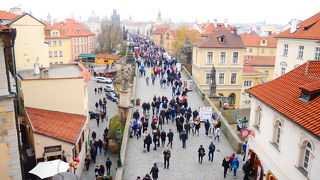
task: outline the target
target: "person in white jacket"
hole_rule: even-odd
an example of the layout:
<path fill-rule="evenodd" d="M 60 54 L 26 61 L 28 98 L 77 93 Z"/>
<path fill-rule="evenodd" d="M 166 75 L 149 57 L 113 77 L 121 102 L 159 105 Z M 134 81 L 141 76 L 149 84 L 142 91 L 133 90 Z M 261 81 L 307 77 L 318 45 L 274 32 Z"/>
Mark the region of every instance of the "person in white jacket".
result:
<path fill-rule="evenodd" d="M 214 136 L 214 142 L 217 138 L 218 140 L 219 143 L 219 139 L 221 131 L 220 128 L 216 128 Z"/>

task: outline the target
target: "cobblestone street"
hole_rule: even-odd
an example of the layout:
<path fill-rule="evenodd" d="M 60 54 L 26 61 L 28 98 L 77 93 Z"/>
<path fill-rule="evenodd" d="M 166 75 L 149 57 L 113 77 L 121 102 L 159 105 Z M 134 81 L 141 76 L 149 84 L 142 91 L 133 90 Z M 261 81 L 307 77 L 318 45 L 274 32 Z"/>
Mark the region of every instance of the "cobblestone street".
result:
<path fill-rule="evenodd" d="M 233 148 L 223 134 L 221 133 L 220 142 L 214 142 L 216 149 L 213 162 L 208 162 L 208 147 L 211 141 L 213 141 L 212 135 L 206 136 L 204 134 L 204 126 L 202 123 L 200 130 L 200 137 L 190 135 L 187 141 L 187 149 L 182 149 L 182 143 L 179 139 L 175 124 L 169 123 L 169 125 L 165 124 L 163 128 L 167 131 L 172 127 L 174 134 L 173 149 L 170 149 L 171 153 L 170 164 L 170 169 L 163 169 L 163 154 L 164 148 L 160 147 L 156 151 L 152 150 L 149 152 L 143 152 L 143 142 L 142 138 L 138 139 L 134 138 L 129 139 L 127 153 L 124 165 L 124 180 L 135 180 L 138 176 L 142 177 L 150 172 L 153 163 L 157 162 L 159 169 L 159 180 L 210 180 L 223 179 L 223 172 L 222 161 L 225 156 L 234 153 Z M 145 77 L 137 78 L 136 98 L 141 98 L 141 104 L 145 101 L 150 101 L 151 103 L 153 95 L 162 96 L 166 96 L 171 100 L 171 86 L 167 87 L 167 89 L 160 89 L 159 77 L 156 82 L 154 87 L 151 83 L 147 87 Z M 188 92 L 188 101 L 190 106 L 193 110 L 203 105 L 203 103 L 198 95 L 194 92 Z M 198 149 L 200 145 L 203 145 L 206 151 L 206 155 L 204 158 L 203 164 L 198 164 Z M 242 168 L 243 161 L 242 160 L 242 154 L 239 156 L 240 166 L 238 170 L 238 178 L 243 177 Z M 233 173 L 228 170 L 227 179 L 233 179 Z M 141 106 L 137 106 L 133 109 L 139 109 L 142 114 Z M 147 75 L 148 77 L 151 69 L 147 68 Z M 148 129 L 151 134 L 150 125 Z M 183 75 L 182 80 L 186 79 Z"/>
<path fill-rule="evenodd" d="M 108 152 L 106 156 L 104 156 L 102 151 L 101 155 L 98 151 L 96 159 L 96 163 L 91 163 L 90 167 L 88 171 L 84 169 L 82 175 L 80 179 L 83 180 L 96 180 L 94 170 L 96 165 L 101 165 L 101 164 L 105 166 L 105 162 L 106 162 L 108 156 L 112 161 L 111 175 L 115 176 L 116 168 L 116 162 L 118 159 L 118 155 L 114 154 L 109 154 Z M 95 110 L 95 103 L 104 97 L 106 93 L 104 92 L 101 94 L 96 94 L 95 96 L 94 89 L 96 87 L 104 87 L 105 84 L 96 82 L 94 77 L 92 76 L 91 80 L 88 83 L 88 92 L 89 100 L 88 105 L 89 111 L 91 111 Z M 91 119 L 90 122 L 90 140 L 91 138 L 91 134 L 94 130 L 95 131 L 97 135 L 97 139 L 103 139 L 103 134 L 104 130 L 108 125 L 109 127 L 109 121 L 100 122 L 99 128 L 98 126 L 97 128 L 97 124 L 95 119 Z M 117 104 L 108 100 L 107 101 L 107 111 L 108 119 L 112 118 L 117 112 Z"/>

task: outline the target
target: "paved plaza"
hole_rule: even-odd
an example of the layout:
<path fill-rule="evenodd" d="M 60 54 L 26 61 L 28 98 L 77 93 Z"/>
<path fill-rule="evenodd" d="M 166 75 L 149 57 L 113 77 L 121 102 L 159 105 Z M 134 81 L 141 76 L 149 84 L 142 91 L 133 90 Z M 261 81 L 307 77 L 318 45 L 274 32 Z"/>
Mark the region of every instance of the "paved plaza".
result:
<path fill-rule="evenodd" d="M 113 165 L 112 166 L 111 173 L 114 177 L 115 176 L 117 160 L 118 160 L 118 155 L 106 153 L 108 154 L 104 157 L 103 153 L 101 155 L 98 151 L 95 164 L 92 162 L 88 171 L 84 169 L 80 179 L 83 180 L 96 180 L 94 170 L 96 165 L 101 165 L 101 164 L 105 166 L 105 162 L 109 156 L 112 161 Z M 91 111 L 95 110 L 95 103 L 104 97 L 105 97 L 106 93 L 104 92 L 101 94 L 96 94 L 95 96 L 94 89 L 94 88 L 102 86 L 103 88 L 105 84 L 96 82 L 94 77 L 92 76 L 91 80 L 88 83 L 88 96 L 89 100 L 88 105 L 89 111 Z M 107 121 L 101 122 L 101 119 L 99 127 L 97 127 L 97 124 L 95 119 L 91 119 L 90 122 L 90 140 L 91 138 L 91 134 L 94 130 L 95 131 L 97 135 L 97 139 L 103 139 L 103 133 L 105 128 L 109 126 L 109 121 Z M 117 111 L 117 104 L 107 99 L 107 111 L 108 119 L 109 119 L 116 115 Z"/>
<path fill-rule="evenodd" d="M 224 135 L 221 133 L 220 142 L 214 142 L 216 149 L 213 162 L 208 162 L 208 147 L 211 141 L 213 141 L 212 135 L 206 136 L 204 134 L 204 124 L 201 125 L 199 137 L 190 135 L 187 141 L 187 149 L 182 149 L 182 143 L 179 139 L 175 124 L 169 123 L 169 125 L 165 124 L 163 127 L 167 133 L 170 128 L 174 131 L 173 149 L 170 149 L 171 153 L 170 164 L 170 169 L 163 169 L 163 154 L 164 148 L 160 147 L 154 152 L 152 143 L 150 152 L 143 152 L 143 139 L 130 138 L 128 141 L 127 152 L 126 158 L 124 164 L 124 180 L 135 180 L 139 176 L 143 177 L 150 172 L 153 163 L 157 162 L 159 169 L 159 180 L 216 180 L 223 179 L 223 172 L 222 161 L 225 155 L 230 155 L 235 152 L 232 147 Z M 171 85 L 165 89 L 160 89 L 159 77 L 156 80 L 155 87 L 151 83 L 147 87 L 145 77 L 141 78 L 137 78 L 136 98 L 141 98 L 141 104 L 145 101 L 150 101 L 151 103 L 153 95 L 160 96 L 167 96 L 170 100 L 172 96 Z M 204 105 L 199 96 L 194 92 L 188 92 L 188 99 L 189 105 L 194 111 L 194 109 Z M 198 163 L 198 149 L 200 145 L 203 145 L 206 151 L 206 154 L 202 165 Z M 242 179 L 243 175 L 242 170 L 242 155 L 239 155 L 240 165 L 238 172 L 238 179 Z M 233 173 L 228 170 L 227 179 L 233 179 Z M 141 106 L 135 106 L 134 109 L 139 109 L 141 115 L 142 113 Z M 150 76 L 150 69 L 147 67 L 147 76 Z M 187 79 L 183 75 L 182 80 Z M 151 134 L 150 125 L 148 129 Z"/>

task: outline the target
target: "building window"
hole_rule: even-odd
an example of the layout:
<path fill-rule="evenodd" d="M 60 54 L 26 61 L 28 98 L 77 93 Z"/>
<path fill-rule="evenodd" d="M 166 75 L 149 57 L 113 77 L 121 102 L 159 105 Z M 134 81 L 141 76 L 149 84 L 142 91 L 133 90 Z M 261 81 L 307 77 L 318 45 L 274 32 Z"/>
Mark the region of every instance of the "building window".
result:
<path fill-rule="evenodd" d="M 231 73 L 231 84 L 236 84 L 237 82 L 237 73 Z"/>
<path fill-rule="evenodd" d="M 317 60 L 320 60 L 320 47 L 315 47 L 315 58 L 313 59 Z"/>
<path fill-rule="evenodd" d="M 281 75 L 285 74 L 286 72 L 286 68 L 285 67 L 281 67 Z"/>
<path fill-rule="evenodd" d="M 262 110 L 260 106 L 258 106 L 256 110 L 255 125 L 257 128 L 258 130 L 260 128 L 262 116 Z"/>
<path fill-rule="evenodd" d="M 87 46 L 85 44 L 84 49 L 85 54 L 87 51 Z"/>
<path fill-rule="evenodd" d="M 56 41 L 53 41 L 53 46 L 56 46 Z"/>
<path fill-rule="evenodd" d="M 59 56 L 57 55 L 57 51 L 54 51 L 54 57 L 55 57 Z"/>
<path fill-rule="evenodd" d="M 74 38 L 74 44 L 76 44 L 76 38 Z"/>
<path fill-rule="evenodd" d="M 275 124 L 274 133 L 274 141 L 273 139 L 274 145 L 277 146 L 275 147 L 279 149 L 281 137 L 282 129 L 282 123 L 279 121 L 278 120 Z"/>
<path fill-rule="evenodd" d="M 306 170 L 308 173 L 308 169 L 310 162 L 310 155 L 312 151 L 312 148 L 310 143 L 308 142 L 306 146 L 304 151 L 303 166 L 302 166 L 304 170 Z"/>
<path fill-rule="evenodd" d="M 207 64 L 212 64 L 213 62 L 213 52 L 207 52 Z"/>
<path fill-rule="evenodd" d="M 301 59 L 303 58 L 304 46 L 299 46 L 298 55 L 299 56 L 296 58 Z"/>
<path fill-rule="evenodd" d="M 265 49 L 263 47 L 261 50 L 262 55 L 263 54 L 265 53 Z"/>
<path fill-rule="evenodd" d="M 250 80 L 245 80 L 244 83 L 244 87 L 251 87 L 252 83 L 252 81 Z"/>
<path fill-rule="evenodd" d="M 49 51 L 49 57 L 52 57 L 52 51 Z"/>
<path fill-rule="evenodd" d="M 287 56 L 288 54 L 288 44 L 284 44 L 283 55 L 283 56 Z"/>
<path fill-rule="evenodd" d="M 220 52 L 220 64 L 226 64 L 226 52 Z"/>
<path fill-rule="evenodd" d="M 48 46 L 51 46 L 51 41 L 48 41 Z"/>
<path fill-rule="evenodd" d="M 269 71 L 267 70 L 265 70 L 265 74 L 268 75 L 269 73 Z"/>
<path fill-rule="evenodd" d="M 59 42 L 59 46 L 62 46 L 62 41 L 60 40 Z"/>
<path fill-rule="evenodd" d="M 224 84 L 224 80 L 225 74 L 223 73 L 219 73 L 219 77 L 218 75 L 219 80 L 219 84 Z"/>
<path fill-rule="evenodd" d="M 211 75 L 211 73 L 206 73 L 205 78 L 205 84 L 211 84 L 212 80 Z"/>
<path fill-rule="evenodd" d="M 249 53 L 252 53 L 252 48 L 249 48 Z"/>
<path fill-rule="evenodd" d="M 63 57 L 63 51 L 59 51 L 59 56 L 62 57 Z"/>
<path fill-rule="evenodd" d="M 233 52 L 233 56 L 232 63 L 234 64 L 238 64 L 239 62 L 239 53 L 237 52 Z"/>

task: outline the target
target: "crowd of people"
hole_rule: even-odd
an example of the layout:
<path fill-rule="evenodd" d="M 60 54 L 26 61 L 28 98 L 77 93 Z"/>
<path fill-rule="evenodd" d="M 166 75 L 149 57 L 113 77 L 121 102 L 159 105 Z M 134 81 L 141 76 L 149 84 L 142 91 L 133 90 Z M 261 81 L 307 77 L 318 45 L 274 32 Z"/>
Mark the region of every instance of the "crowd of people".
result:
<path fill-rule="evenodd" d="M 221 123 L 216 114 L 213 114 L 211 119 L 200 119 L 198 109 L 193 109 L 189 106 L 188 95 L 188 89 L 183 88 L 180 71 L 177 69 L 175 60 L 165 55 L 165 51 L 161 47 L 157 46 L 150 40 L 138 37 L 133 38 L 134 44 L 129 46 L 136 56 L 135 58 L 138 69 L 138 78 L 146 78 L 146 86 L 153 85 L 158 81 L 161 89 L 171 88 L 172 92 L 172 97 L 160 96 L 154 95 L 150 101 L 146 101 L 141 104 L 141 109 L 136 109 L 133 114 L 129 130 L 131 138 L 142 139 L 144 152 L 150 152 L 150 148 L 153 143 L 153 150 L 156 151 L 160 148 L 163 155 L 164 163 L 164 169 L 169 169 L 171 154 L 170 148 L 172 150 L 174 136 L 178 136 L 181 142 L 182 148 L 187 148 L 187 143 L 189 136 L 199 136 L 200 127 L 204 125 L 204 135 L 212 137 L 212 141 L 208 145 L 208 160 L 213 163 L 214 153 L 216 149 L 214 142 L 220 143 Z M 239 164 L 238 158 L 234 154 L 224 159 L 222 165 L 225 169 L 224 174 L 226 178 L 226 169 L 234 170 L 234 177 L 236 177 Z M 155 162 L 149 173 L 142 177 L 138 176 L 137 179 L 150 180 L 148 179 L 158 180 L 159 168 Z M 198 150 L 199 163 L 202 164 L 203 158 L 206 154 L 205 148 L 202 144 Z M 176 131 L 171 128 L 166 129 L 162 127 L 166 124 L 176 125 Z M 151 73 L 146 73 L 149 68 Z"/>

